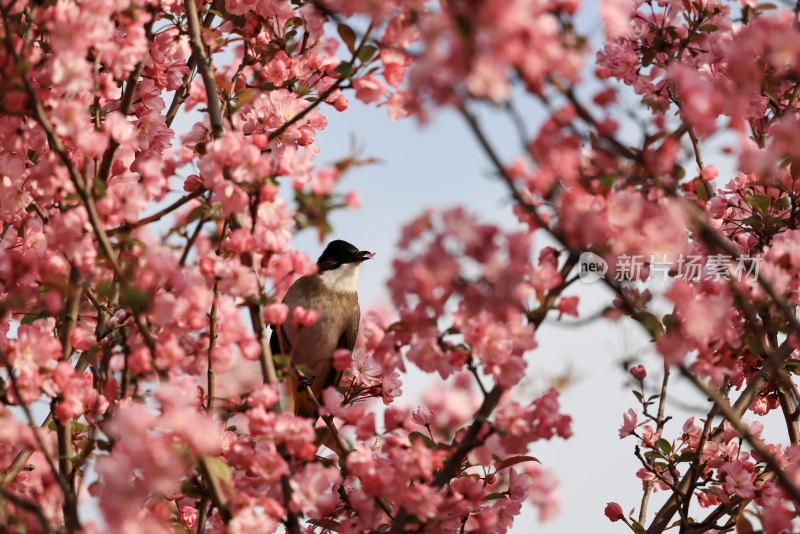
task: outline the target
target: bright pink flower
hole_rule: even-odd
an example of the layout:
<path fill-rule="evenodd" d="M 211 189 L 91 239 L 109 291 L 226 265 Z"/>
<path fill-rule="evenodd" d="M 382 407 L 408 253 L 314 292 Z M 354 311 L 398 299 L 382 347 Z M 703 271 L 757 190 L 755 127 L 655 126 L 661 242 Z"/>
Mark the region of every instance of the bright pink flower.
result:
<path fill-rule="evenodd" d="M 634 367 L 630 368 L 629 372 L 636 380 L 641 381 L 645 378 L 647 374 L 646 370 L 643 365 L 639 365 Z"/>
<path fill-rule="evenodd" d="M 624 519 L 624 515 L 620 505 L 614 502 L 609 502 L 606 507 L 604 513 L 612 522 L 615 522 Z"/>
<path fill-rule="evenodd" d="M 578 316 L 578 311 L 579 297 L 575 296 L 562 296 L 559 300 L 558 306 L 559 314 L 558 318 L 560 319 L 564 314 L 576 317 Z"/>

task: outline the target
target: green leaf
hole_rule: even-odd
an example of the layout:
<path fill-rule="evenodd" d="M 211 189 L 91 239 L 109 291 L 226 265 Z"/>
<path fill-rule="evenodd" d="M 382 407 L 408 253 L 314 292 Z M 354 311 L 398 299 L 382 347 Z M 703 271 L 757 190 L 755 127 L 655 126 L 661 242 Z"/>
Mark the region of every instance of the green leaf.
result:
<path fill-rule="evenodd" d="M 651 48 L 646 48 L 642 54 L 642 67 L 649 67 L 653 62 L 656 56 L 656 51 Z"/>
<path fill-rule="evenodd" d="M 377 47 L 370 45 L 363 45 L 360 50 L 357 57 L 364 63 L 366 63 L 371 60 L 377 51 Z"/>
<path fill-rule="evenodd" d="M 29 325 L 39 319 L 40 319 L 52 316 L 50 313 L 44 310 L 38 310 L 27 313 L 20 321 L 20 324 Z"/>
<path fill-rule="evenodd" d="M 208 208 L 204 205 L 200 205 L 193 209 L 187 216 L 185 220 L 186 224 L 188 224 L 206 214 Z"/>
<path fill-rule="evenodd" d="M 763 219 L 757 215 L 753 215 L 741 220 L 740 222 L 741 224 L 749 227 L 754 230 L 760 230 L 763 226 Z"/>
<path fill-rule="evenodd" d="M 710 196 L 707 184 L 703 180 L 699 179 L 696 182 L 696 193 L 698 198 L 706 203 L 710 198 Z"/>
<path fill-rule="evenodd" d="M 505 468 L 513 466 L 521 463 L 533 461 L 542 464 L 536 457 L 524 455 L 519 455 L 508 458 L 496 464 L 495 463 L 495 468 L 498 472 Z"/>
<path fill-rule="evenodd" d="M 769 3 L 764 3 L 756 7 L 756 11 L 762 11 L 773 10 L 777 9 L 777 5 Z"/>
<path fill-rule="evenodd" d="M 493 493 L 491 493 L 487 495 L 483 498 L 483 501 L 486 501 L 500 499 L 505 497 L 506 495 L 505 493 L 497 492 Z"/>
<path fill-rule="evenodd" d="M 712 24 L 708 23 L 710 24 L 704 24 L 699 27 L 699 30 L 703 32 L 713 32 L 718 30 L 718 28 L 716 25 Z"/>
<path fill-rule="evenodd" d="M 304 22 L 302 18 L 298 17 L 293 17 L 288 19 L 284 25 L 284 32 L 285 32 L 291 27 L 296 27 L 303 26 Z"/>
<path fill-rule="evenodd" d="M 275 364 L 281 366 L 288 365 L 291 360 L 289 356 L 281 354 L 274 354 L 273 357 Z"/>
<path fill-rule="evenodd" d="M 790 359 L 783 365 L 791 372 L 796 375 L 800 375 L 800 360 L 794 359 Z"/>
<path fill-rule="evenodd" d="M 771 202 L 771 200 L 769 196 L 760 192 L 759 194 L 745 194 L 745 200 L 759 212 L 765 214 L 769 207 Z"/>
<path fill-rule="evenodd" d="M 412 431 L 414 432 L 409 433 L 409 441 L 412 443 L 419 439 L 423 439 L 425 442 L 427 447 L 434 450 L 437 448 L 437 444 L 428 436 L 422 433 L 417 431 Z"/>
<path fill-rule="evenodd" d="M 656 446 L 664 455 L 669 456 L 672 452 L 672 448 L 670 443 L 664 438 L 661 438 L 656 442 Z"/>
<path fill-rule="evenodd" d="M 102 180 L 96 177 L 93 182 L 94 184 L 94 188 L 96 192 L 96 198 L 102 198 L 106 196 L 107 188 L 107 184 Z"/>
<path fill-rule="evenodd" d="M 142 290 L 132 285 L 127 285 L 124 289 L 124 291 L 121 296 L 121 301 L 124 306 L 128 306 L 135 311 L 143 311 L 149 307 L 151 296 L 150 292 Z"/>
<path fill-rule="evenodd" d="M 229 484 L 232 482 L 232 474 L 229 465 L 218 457 L 212 456 L 205 456 L 203 460 L 210 473 L 217 478 Z"/>
<path fill-rule="evenodd" d="M 200 487 L 191 480 L 189 480 L 184 482 L 181 486 L 181 493 L 190 498 L 197 499 L 202 498 L 202 491 Z"/>
<path fill-rule="evenodd" d="M 654 338 L 658 338 L 664 331 L 663 326 L 656 316 L 648 312 L 638 312 L 633 315 L 633 318 L 643 326 Z"/>
<path fill-rule="evenodd" d="M 348 25 L 344 24 L 338 24 L 337 31 L 342 40 L 346 44 L 347 48 L 351 53 L 354 51 L 355 47 L 356 36 L 354 31 Z"/>
<path fill-rule="evenodd" d="M 340 74 L 344 78 L 349 78 L 352 74 L 353 71 L 352 66 L 349 62 L 343 61 L 332 71 Z"/>

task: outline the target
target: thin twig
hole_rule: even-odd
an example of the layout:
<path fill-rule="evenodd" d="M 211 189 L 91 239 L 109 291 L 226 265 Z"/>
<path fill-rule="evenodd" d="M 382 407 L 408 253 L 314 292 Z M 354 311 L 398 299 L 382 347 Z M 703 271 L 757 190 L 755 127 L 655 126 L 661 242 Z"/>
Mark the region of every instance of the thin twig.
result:
<path fill-rule="evenodd" d="M 207 355 L 207 393 L 206 412 L 213 415 L 214 401 L 214 375 L 212 354 L 214 349 L 217 336 L 217 330 L 216 326 L 217 318 L 217 306 L 219 295 L 219 279 L 216 279 L 213 287 L 213 301 L 209 317 L 209 345 Z"/>

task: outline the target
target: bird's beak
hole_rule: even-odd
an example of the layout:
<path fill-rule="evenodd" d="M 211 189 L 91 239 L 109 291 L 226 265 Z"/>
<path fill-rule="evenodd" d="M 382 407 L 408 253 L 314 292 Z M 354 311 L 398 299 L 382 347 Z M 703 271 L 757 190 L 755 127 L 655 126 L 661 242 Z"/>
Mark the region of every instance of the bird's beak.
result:
<path fill-rule="evenodd" d="M 352 261 L 359 263 L 369 259 L 373 259 L 375 253 L 367 251 L 359 251 L 355 253 Z"/>

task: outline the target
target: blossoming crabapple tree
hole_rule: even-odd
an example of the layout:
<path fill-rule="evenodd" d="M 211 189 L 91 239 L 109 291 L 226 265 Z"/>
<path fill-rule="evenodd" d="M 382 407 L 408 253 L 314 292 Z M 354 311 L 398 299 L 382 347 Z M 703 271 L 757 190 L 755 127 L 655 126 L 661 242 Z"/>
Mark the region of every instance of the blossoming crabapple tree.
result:
<path fill-rule="evenodd" d="M 574 21 L 581 5 L 574 0 L 445 2 L 344 0 L 229 0 L 164 2 L 1 0 L 0 93 L 1 324 L 2 406 L 0 410 L 0 516 L 11 531 L 91 531 L 99 527 L 78 512 L 78 499 L 93 496 L 111 532 L 251 532 L 286 531 L 506 532 L 526 499 L 552 514 L 551 474 L 530 456 L 533 441 L 571 436 L 569 416 L 561 414 L 554 388 L 528 403 L 509 395 L 523 377 L 541 323 L 577 314 L 578 296 L 562 294 L 575 283 L 579 254 L 589 249 L 615 266 L 620 256 L 656 256 L 669 265 L 671 313 L 659 316 L 650 309 L 650 293 L 607 273 L 603 281 L 615 295 L 604 316 L 641 324 L 663 358 L 662 387 L 626 414 L 619 435 L 634 438 L 644 497 L 630 516 L 612 502 L 605 514 L 639 532 L 731 530 L 757 516 L 765 533 L 789 532 L 800 505 L 800 395 L 792 379 L 800 326 L 796 313 L 800 268 L 798 115 L 800 56 L 797 6 L 701 1 L 602 2 L 606 39 L 595 59 Z M 457 209 L 420 215 L 404 228 L 389 290 L 397 313 L 365 313 L 356 354 L 333 355 L 345 378 L 320 399 L 320 424 L 280 410 L 277 382 L 296 370 L 290 356 L 271 353 L 265 327 L 286 322 L 289 311 L 279 301 L 293 279 L 316 269 L 308 257 L 291 249 L 293 230 L 307 225 L 327 233 L 331 210 L 359 203 L 355 193 L 339 194 L 336 181 L 357 159 L 317 169 L 315 134 L 326 127 L 326 114 L 347 112 L 348 96 L 385 108 L 394 120 L 450 107 L 460 112 L 513 198 L 513 211 L 528 230 L 509 233 Z M 490 104 L 518 125 L 520 157 L 503 162 L 474 110 Z M 682 374 L 708 398 L 707 410 L 679 425 L 665 413 L 671 376 Z M 395 402 L 407 363 L 449 380 L 412 413 Z M 681 277 L 679 257 L 743 257 L 749 276 Z M 720 177 L 703 149 L 723 132 L 730 138 L 739 174 Z M 764 442 L 759 416 L 782 411 L 787 436 L 779 443 Z M 517 100 L 532 101 L 548 114 L 543 124 L 527 128 Z M 171 130 L 175 117 L 195 108 L 202 116 L 185 135 Z M 326 433 L 335 441 L 341 458 L 320 457 L 315 442 Z M 639 104 L 635 122 L 628 120 L 620 95 Z M 557 242 L 534 256 L 534 233 Z M 669 495 L 660 507 L 648 509 L 649 495 L 659 490 Z M 236 371 L 249 360 L 261 370 L 258 377 Z M 302 328 L 314 320 L 313 312 L 292 314 Z M 364 400 L 375 398 L 387 405 L 380 413 Z M 293 203 L 278 193 L 293 188 Z"/>

